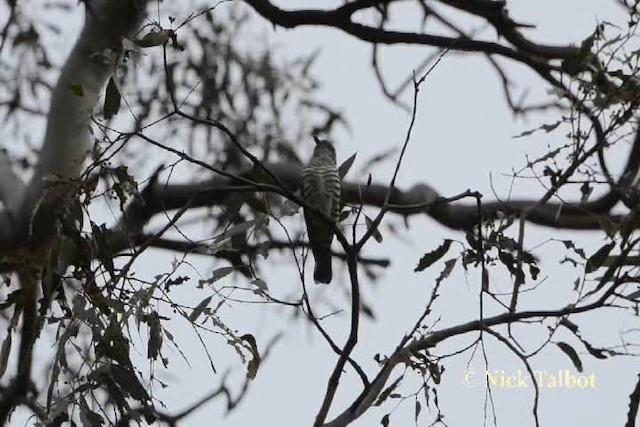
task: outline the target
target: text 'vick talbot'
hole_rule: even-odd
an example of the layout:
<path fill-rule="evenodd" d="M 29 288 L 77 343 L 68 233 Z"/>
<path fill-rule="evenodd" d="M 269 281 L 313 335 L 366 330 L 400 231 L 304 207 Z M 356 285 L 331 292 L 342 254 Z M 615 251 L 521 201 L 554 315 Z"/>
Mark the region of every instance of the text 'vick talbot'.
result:
<path fill-rule="evenodd" d="M 462 379 L 465 386 L 471 388 L 485 384 L 492 388 L 509 390 L 516 389 L 525 389 L 534 388 L 534 380 L 540 390 L 551 389 L 581 390 L 596 389 L 596 382 L 595 373 L 577 373 L 567 369 L 554 371 L 540 370 L 533 371 L 533 377 L 527 370 L 519 369 L 515 371 L 496 370 L 492 371 L 477 372 L 472 369 L 468 369 L 464 371 Z"/>

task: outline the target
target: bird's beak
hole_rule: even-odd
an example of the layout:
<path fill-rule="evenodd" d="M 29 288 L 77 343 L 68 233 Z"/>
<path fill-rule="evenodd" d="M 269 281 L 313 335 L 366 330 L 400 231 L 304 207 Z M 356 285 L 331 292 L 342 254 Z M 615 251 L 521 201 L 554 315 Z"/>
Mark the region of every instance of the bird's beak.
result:
<path fill-rule="evenodd" d="M 313 135 L 313 138 L 316 144 L 319 144 L 320 143 L 320 139 L 315 135 Z"/>

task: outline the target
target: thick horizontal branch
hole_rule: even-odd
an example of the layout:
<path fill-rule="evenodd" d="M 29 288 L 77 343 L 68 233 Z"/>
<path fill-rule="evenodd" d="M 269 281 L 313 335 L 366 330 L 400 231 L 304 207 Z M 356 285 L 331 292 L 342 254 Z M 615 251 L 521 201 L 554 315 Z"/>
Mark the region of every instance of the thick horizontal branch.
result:
<path fill-rule="evenodd" d="M 254 194 L 255 190 L 243 183 L 234 184 L 233 180 L 225 177 L 215 177 L 210 180 L 198 183 L 186 184 L 175 184 L 155 183 L 144 191 L 127 209 L 121 222 L 121 227 L 136 235 L 152 217 L 160 212 L 176 210 L 189 203 L 192 208 L 224 205 L 229 196 L 244 192 Z M 478 214 L 475 202 L 466 203 L 458 202 L 448 202 L 439 195 L 437 191 L 427 184 L 417 184 L 407 190 L 393 189 L 389 200 L 388 211 L 405 216 L 425 214 L 447 227 L 460 230 L 467 229 L 477 224 Z M 602 197 L 591 202 L 561 203 L 549 202 L 527 213 L 527 220 L 533 223 L 556 228 L 577 229 L 601 229 L 604 222 L 619 222 L 624 217 L 608 215 L 609 210 L 617 203 L 617 198 L 608 193 Z M 383 207 L 388 186 L 379 184 L 367 185 L 350 181 L 342 181 L 342 199 L 347 204 Z M 483 217 L 496 218 L 498 213 L 518 215 L 522 211 L 536 205 L 537 200 L 492 201 L 483 204 Z M 295 191 L 300 185 L 300 166 L 288 163 L 276 163 L 266 165 L 290 189 Z M 253 169 L 249 169 L 239 175 L 261 183 L 260 174 Z"/>
<path fill-rule="evenodd" d="M 142 234 L 145 226 L 155 215 L 180 209 L 187 205 L 192 209 L 200 207 L 225 206 L 228 198 L 233 194 L 237 201 L 238 194 L 247 193 L 247 200 L 259 191 L 247 184 L 228 177 L 217 176 L 207 181 L 187 184 L 172 184 L 160 183 L 154 179 L 126 209 L 122 218 L 111 234 L 112 247 L 121 250 L 137 243 L 131 240 Z M 621 223 L 626 217 L 622 215 L 612 215 L 608 213 L 618 201 L 618 192 L 611 191 L 598 199 L 585 203 L 566 203 L 548 202 L 537 207 L 538 200 L 491 201 L 482 204 L 482 215 L 486 220 L 506 215 L 518 216 L 522 212 L 527 212 L 526 221 L 553 228 L 595 230 Z M 466 193 L 449 199 L 441 197 L 435 189 L 421 182 L 406 190 L 392 189 L 387 205 L 388 211 L 406 217 L 422 214 L 435 220 L 442 225 L 455 230 L 469 230 L 478 223 L 478 211 L 475 201 L 467 203 L 457 201 L 465 198 Z M 351 181 L 342 181 L 342 196 L 344 203 L 352 205 L 364 205 L 380 208 L 384 207 L 388 186 L 380 184 L 367 185 Z M 301 166 L 289 163 L 275 163 L 266 165 L 291 192 L 299 187 L 301 176 Z M 271 183 L 271 179 L 251 168 L 235 175 L 260 183 Z M 0 239 L 0 253 L 10 254 L 21 245 L 15 238 Z M 5 260 L 6 264 L 0 270 L 7 271 L 12 263 Z"/>

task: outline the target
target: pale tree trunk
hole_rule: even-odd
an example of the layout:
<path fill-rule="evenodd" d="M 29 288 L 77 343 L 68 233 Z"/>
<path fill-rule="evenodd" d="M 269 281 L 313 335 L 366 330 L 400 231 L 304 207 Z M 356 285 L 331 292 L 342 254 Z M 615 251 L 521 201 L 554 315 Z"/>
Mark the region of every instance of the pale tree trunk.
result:
<path fill-rule="evenodd" d="M 85 21 L 83 29 L 74 47 L 64 65 L 52 94 L 47 120 L 46 132 L 36 167 L 30 181 L 24 185 L 11 171 L 6 157 L 0 158 L 0 196 L 4 203 L 5 213 L 0 221 L 0 237 L 15 234 L 19 229 L 20 239 L 24 237 L 35 208 L 41 209 L 46 216 L 57 197 L 44 197 L 47 178 L 67 180 L 77 179 L 83 169 L 84 162 L 92 146 L 90 127 L 92 116 L 100 112 L 96 107 L 100 100 L 106 83 L 124 56 L 123 39 L 132 39 L 139 28 L 145 15 L 146 0 L 94 0 L 86 2 Z"/>

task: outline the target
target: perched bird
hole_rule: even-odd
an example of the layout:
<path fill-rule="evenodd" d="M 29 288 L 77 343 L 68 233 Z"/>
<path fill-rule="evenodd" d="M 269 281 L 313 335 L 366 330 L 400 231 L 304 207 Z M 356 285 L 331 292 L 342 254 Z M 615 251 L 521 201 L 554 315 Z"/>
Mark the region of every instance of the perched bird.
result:
<path fill-rule="evenodd" d="M 323 213 L 335 223 L 338 219 L 340 211 L 340 196 L 341 188 L 340 177 L 336 162 L 336 155 L 334 147 L 330 142 L 313 137 L 316 143 L 313 154 L 307 166 L 302 169 L 302 192 L 303 198 L 308 205 Z M 333 224 L 328 222 L 325 218 L 313 213 L 310 209 L 304 209 L 304 213 L 308 236 L 315 261 L 314 277 L 315 283 L 330 283 L 332 278 L 331 255 L 331 244 L 334 237 Z"/>

